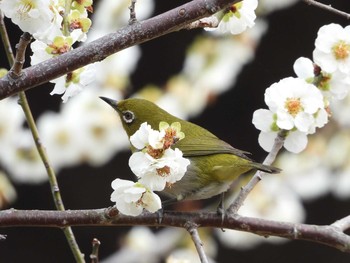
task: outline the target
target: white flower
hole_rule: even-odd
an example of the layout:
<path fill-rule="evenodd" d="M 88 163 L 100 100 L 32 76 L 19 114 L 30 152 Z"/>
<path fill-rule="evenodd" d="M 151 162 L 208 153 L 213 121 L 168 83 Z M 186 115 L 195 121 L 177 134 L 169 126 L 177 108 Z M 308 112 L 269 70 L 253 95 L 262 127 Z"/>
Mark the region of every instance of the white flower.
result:
<path fill-rule="evenodd" d="M 86 130 L 80 130 L 75 119 L 65 114 L 58 114 L 51 112 L 47 112 L 40 116 L 37 123 L 38 129 L 40 133 L 42 142 L 44 143 L 48 155 L 53 165 L 57 170 L 65 166 L 70 166 L 79 163 L 82 159 L 81 147 L 79 147 L 79 140 L 83 132 L 86 132 Z"/>
<path fill-rule="evenodd" d="M 33 52 L 33 54 L 31 57 L 31 65 L 34 65 L 44 61 L 51 58 L 62 54 L 67 52 L 72 49 L 73 40 L 71 37 L 57 36 L 52 40 L 47 43 L 39 40 L 34 41 L 31 45 L 31 48 Z"/>
<path fill-rule="evenodd" d="M 113 157 L 117 151 L 128 145 L 128 141 L 126 136 L 117 120 L 112 120 L 111 116 L 106 116 L 103 111 L 99 112 L 94 112 L 90 110 L 85 110 L 74 116 L 74 118 L 79 125 L 80 135 L 79 141 L 81 150 L 86 161 L 90 164 L 96 166 L 103 165 Z"/>
<path fill-rule="evenodd" d="M 50 1 L 44 0 L 2 0 L 0 3 L 0 8 L 4 13 L 6 17 L 11 18 L 12 22 L 20 27 L 22 31 L 32 34 L 43 32 L 47 30 L 50 25 L 54 15 L 50 7 Z"/>
<path fill-rule="evenodd" d="M 101 34 L 102 31 L 103 34 L 110 33 L 123 26 L 128 23 L 130 17 L 130 13 L 128 7 L 130 4 L 129 0 L 109 1 L 111 0 L 102 0 L 98 2 L 98 8 L 94 11 L 93 18 L 93 22 L 94 26 L 91 28 L 90 32 L 94 34 Z M 137 20 L 141 21 L 149 17 L 152 13 L 155 5 L 154 0 L 146 0 L 140 1 L 137 5 Z M 89 33 L 89 38 L 91 37 Z"/>
<path fill-rule="evenodd" d="M 255 12 L 256 7 L 257 9 L 258 1 L 256 0 L 243 0 L 243 1 L 235 4 L 231 6 L 230 10 L 224 14 L 219 24 L 218 29 L 220 32 L 225 33 L 229 32 L 232 34 L 240 34 L 248 28 L 254 27 L 256 17 Z"/>
<path fill-rule="evenodd" d="M 177 148 L 174 150 L 170 148 L 165 150 L 162 157 L 157 159 L 154 158 L 147 153 L 137 152 L 132 155 L 129 160 L 129 165 L 131 169 L 136 176 L 140 178 L 139 181 L 150 189 L 156 191 L 161 191 L 165 188 L 167 184 L 172 184 L 182 179 L 182 178 L 186 172 L 187 167 L 190 163 L 190 161 L 182 156 L 182 152 Z"/>
<path fill-rule="evenodd" d="M 88 85 L 95 80 L 95 67 L 93 63 L 82 68 L 76 70 L 66 75 L 51 81 L 49 81 L 56 84 L 53 90 L 49 95 L 58 94 L 63 94 L 62 99 L 64 103 L 68 101 L 69 98 L 74 96 L 81 92 L 84 87 Z"/>
<path fill-rule="evenodd" d="M 7 154 L 8 147 L 12 147 L 10 142 L 14 139 L 14 135 L 17 134 L 17 131 L 21 130 L 24 120 L 24 116 L 23 112 L 16 99 L 8 98 L 0 101 L 0 145 L 1 143 L 0 152 L 0 156 Z"/>
<path fill-rule="evenodd" d="M 134 252 L 132 253 L 138 253 L 140 257 L 142 254 L 144 255 L 149 253 L 156 248 L 158 244 L 157 242 L 157 238 L 154 232 L 151 231 L 150 228 L 143 226 L 134 226 L 130 231 L 126 237 L 125 242 L 125 246 L 126 246 Z"/>
<path fill-rule="evenodd" d="M 149 211 L 153 213 L 157 211 L 161 208 L 161 201 L 159 196 L 147 189 L 139 183 L 134 182 L 117 178 L 112 183 L 112 187 L 114 191 L 111 195 L 111 201 L 116 202 L 116 206 L 119 211 L 123 214 L 133 216 L 137 216 L 141 214 L 144 208 Z"/>
<path fill-rule="evenodd" d="M 319 90 L 313 85 L 308 83 L 302 79 L 289 77 L 281 80 L 277 83 L 272 84 L 265 92 L 265 101 L 272 112 L 276 113 L 276 124 L 280 129 L 291 130 L 295 128 L 302 132 L 311 133 L 314 129 L 314 127 L 321 127 L 325 124 L 315 120 L 315 117 L 320 110 L 324 108 L 323 96 Z"/>
<path fill-rule="evenodd" d="M 348 199 L 350 195 L 350 167 L 348 164 L 348 166 L 341 170 L 336 173 L 336 180 L 333 180 L 334 178 L 332 177 L 331 185 L 332 185 L 333 194 L 337 197 L 345 200 L 349 200 Z"/>
<path fill-rule="evenodd" d="M 152 129 L 150 125 L 145 122 L 141 124 L 139 129 L 131 136 L 130 137 L 130 141 L 133 146 L 138 149 L 141 150 L 150 145 L 155 149 L 162 149 L 163 145 L 162 140 L 165 134 L 165 132 L 164 131 L 160 132 Z"/>
<path fill-rule="evenodd" d="M 33 37 L 38 40 L 42 41 L 47 44 L 52 42 L 57 36 L 63 36 L 62 27 L 63 22 L 63 18 L 61 14 L 59 9 L 55 5 L 51 5 L 50 8 L 53 13 L 53 17 L 50 22 L 50 24 L 46 27 L 44 28 L 47 29 L 41 32 L 33 33 Z"/>
<path fill-rule="evenodd" d="M 30 57 L 31 59 L 31 65 L 35 65 L 46 60 L 54 56 L 46 51 L 47 45 L 47 44 L 41 41 L 37 40 L 36 40 L 32 42 L 30 46 L 33 53 L 34 54 Z"/>
<path fill-rule="evenodd" d="M 83 88 L 90 84 L 94 81 L 96 76 L 95 71 L 95 64 L 91 64 L 76 70 L 56 79 L 49 81 L 56 84 L 53 90 L 50 94 L 64 94 L 62 97 L 63 102 L 67 102 L 69 98 L 74 96 L 80 92 Z M 48 44 L 38 40 L 33 42 L 31 45 L 33 51 L 33 55 L 31 57 L 31 64 L 34 65 L 48 59 L 62 54 L 67 52 L 72 49 L 73 39 L 72 37 L 56 36 L 52 42 Z"/>
<path fill-rule="evenodd" d="M 34 143 L 32 136 L 29 130 L 18 130 L 14 135 L 10 143 L 11 147 L 7 148 L 6 154 L 0 156 L 0 160 L 1 162 L 9 173 L 13 180 L 22 183 L 40 183 L 47 180 L 47 176 L 44 165 L 42 162 Z"/>
<path fill-rule="evenodd" d="M 265 151 L 269 152 L 271 151 L 278 132 L 280 131 L 276 124 L 276 114 L 275 114 L 269 110 L 263 109 L 259 109 L 254 112 L 253 117 L 253 123 L 257 129 L 261 130 L 258 140 L 259 144 Z M 289 130 L 284 142 L 284 147 L 289 151 L 294 153 L 298 153 L 305 149 L 307 142 L 307 134 L 303 132 L 296 130 Z"/>
<path fill-rule="evenodd" d="M 336 120 L 337 123 L 343 127 L 349 128 L 350 126 L 350 117 L 349 119 L 350 113 L 350 94 L 348 94 L 343 100 L 337 101 L 333 103 L 330 105 L 332 112 L 332 116 L 334 120 Z"/>
<path fill-rule="evenodd" d="M 17 196 L 16 190 L 6 174 L 0 170 L 0 194 L 1 192 L 0 199 L 0 208 L 2 209 L 6 208 L 10 205 L 16 200 Z"/>
<path fill-rule="evenodd" d="M 118 151 L 125 149 L 129 146 L 129 142 L 125 133 L 122 128 L 120 119 L 115 115 L 115 111 L 111 108 L 105 106 L 101 101 L 96 99 L 99 95 L 104 95 L 108 97 L 118 98 L 120 95 L 117 91 L 107 90 L 103 92 L 95 87 L 89 86 L 84 92 L 70 99 L 68 103 L 62 104 L 62 118 L 64 118 L 65 127 L 71 126 L 68 137 L 75 140 L 70 145 L 69 150 L 80 153 L 82 160 L 94 166 L 103 164 L 110 160 L 115 154 Z"/>
<path fill-rule="evenodd" d="M 85 41 L 87 38 L 86 34 L 91 26 L 91 21 L 88 17 L 88 15 L 84 7 L 84 12 L 82 13 L 76 9 L 72 9 L 69 14 L 67 18 L 69 26 L 70 36 L 76 41 Z"/>
<path fill-rule="evenodd" d="M 337 24 L 330 24 L 324 26 L 319 29 L 317 38 L 315 41 L 315 49 L 313 53 L 313 58 L 316 64 L 320 66 L 325 72 L 332 73 L 338 70 L 344 73 L 350 73 L 350 25 L 344 28 Z"/>
<path fill-rule="evenodd" d="M 140 46 L 134 46 L 112 55 L 108 57 L 101 62 L 97 63 L 96 70 L 96 81 L 100 88 L 118 90 L 123 91 L 129 84 L 129 76 L 134 70 L 141 55 Z M 88 35 L 90 36 L 90 30 Z"/>
<path fill-rule="evenodd" d="M 296 73 L 297 77 L 301 78 L 305 80 L 309 83 L 312 83 L 314 79 L 315 75 L 315 66 L 313 62 L 309 59 L 304 57 L 301 57 L 297 59 L 293 65 L 294 72 Z"/>
<path fill-rule="evenodd" d="M 167 92 L 161 98 L 157 100 L 157 103 L 169 110 L 175 110 L 173 115 L 180 117 L 184 119 L 200 114 L 206 106 L 209 100 L 214 97 L 233 87 L 240 72 L 245 64 L 251 61 L 254 57 L 256 47 L 260 39 L 267 30 L 267 24 L 261 20 L 258 20 L 255 26 L 250 30 L 244 32 L 244 37 L 240 38 L 228 37 L 223 38 L 221 37 L 213 38 L 203 37 L 197 38 L 188 50 L 182 73 L 170 79 L 166 84 Z M 212 33 L 220 33 L 217 30 Z M 218 74 L 222 77 L 217 78 Z"/>
<path fill-rule="evenodd" d="M 170 125 L 165 122 L 159 122 L 159 131 L 154 130 L 145 121 L 136 132 L 130 137 L 130 141 L 133 146 L 141 151 L 133 153 L 129 160 L 129 165 L 134 174 L 140 179 L 138 181 L 153 191 L 161 191 L 168 185 L 170 185 L 182 179 L 186 171 L 190 161 L 182 156 L 182 152 L 178 148 L 172 149 L 171 146 L 179 140 L 183 139 L 186 135 L 181 130 L 181 125 L 179 122 L 175 122 Z"/>
<path fill-rule="evenodd" d="M 293 66 L 295 72 L 298 77 L 305 79 L 309 83 L 311 83 L 317 86 L 325 97 L 329 99 L 335 99 L 339 100 L 344 98 L 349 92 L 350 81 L 348 76 L 340 71 L 336 71 L 331 74 L 324 71 L 316 65 L 308 58 L 300 57 L 295 62 Z"/>

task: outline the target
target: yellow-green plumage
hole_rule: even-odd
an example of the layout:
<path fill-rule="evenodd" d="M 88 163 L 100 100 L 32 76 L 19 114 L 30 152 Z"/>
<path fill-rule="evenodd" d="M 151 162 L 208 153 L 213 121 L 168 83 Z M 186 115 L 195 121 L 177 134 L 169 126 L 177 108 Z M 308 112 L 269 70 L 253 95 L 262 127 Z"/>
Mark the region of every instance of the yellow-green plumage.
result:
<path fill-rule="evenodd" d="M 147 122 L 153 129 L 158 130 L 160 121 L 169 123 L 180 122 L 181 126 L 181 131 L 185 133 L 185 138 L 176 143 L 174 147 L 178 148 L 183 152 L 183 156 L 189 159 L 191 163 L 187 169 L 185 176 L 179 181 L 164 189 L 163 192 L 179 200 L 188 199 L 206 199 L 226 191 L 234 180 L 242 174 L 252 170 L 261 170 L 270 173 L 274 173 L 279 172 L 279 169 L 254 162 L 246 156 L 244 152 L 234 148 L 232 146 L 221 140 L 207 130 L 195 124 L 178 118 L 170 114 L 151 102 L 146 100 L 136 98 L 123 100 L 117 102 L 113 100 L 101 97 L 102 99 L 112 106 L 120 115 L 124 129 L 129 137 L 137 131 L 142 123 Z"/>

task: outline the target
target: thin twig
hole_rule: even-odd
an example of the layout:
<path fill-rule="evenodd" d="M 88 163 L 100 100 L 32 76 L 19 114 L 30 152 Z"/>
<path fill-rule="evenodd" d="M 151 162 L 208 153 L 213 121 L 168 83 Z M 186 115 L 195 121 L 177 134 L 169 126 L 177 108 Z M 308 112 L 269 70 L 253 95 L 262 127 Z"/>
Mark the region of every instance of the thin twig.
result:
<path fill-rule="evenodd" d="M 8 74 L 11 78 L 15 79 L 21 76 L 25 60 L 25 52 L 28 45 L 31 41 L 32 40 L 32 36 L 28 33 L 27 34 L 26 32 L 22 34 L 20 38 L 20 42 L 16 45 L 16 56 L 12 64 L 12 66 Z"/>
<path fill-rule="evenodd" d="M 262 177 L 264 173 L 265 172 L 257 171 L 252 178 L 248 183 L 248 184 L 241 188 L 241 190 L 239 194 L 234 201 L 229 207 L 227 210 L 227 214 L 229 215 L 233 215 L 237 213 L 240 208 L 249 194 L 262 178 Z M 277 135 L 273 146 L 272 149 L 267 156 L 264 161 L 263 164 L 267 165 L 271 165 L 274 161 L 275 160 L 278 153 L 282 147 L 283 146 L 286 135 L 286 131 L 285 130 L 281 130 Z"/>
<path fill-rule="evenodd" d="M 131 3 L 129 7 L 130 13 L 129 25 L 131 25 L 137 22 L 135 7 L 137 0 L 131 0 Z"/>
<path fill-rule="evenodd" d="M 91 263 L 99 263 L 99 259 L 98 252 L 99 254 L 99 249 L 101 242 L 96 238 L 94 238 L 92 242 L 92 251 L 90 255 Z"/>
<path fill-rule="evenodd" d="M 310 0 L 303 0 L 306 4 L 314 6 L 332 13 L 343 17 L 349 20 L 350 18 L 350 14 L 347 13 L 332 7 L 331 5 L 327 5 L 319 2 L 318 1 Z"/>
<path fill-rule="evenodd" d="M 205 253 L 203 246 L 203 244 L 200 238 L 198 231 L 198 225 L 190 221 L 188 221 L 185 225 L 186 230 L 188 231 L 191 236 L 192 239 L 195 246 L 200 259 L 201 263 L 207 263 L 209 262 Z"/>
<path fill-rule="evenodd" d="M 22 91 L 19 94 L 19 103 L 21 106 L 25 115 L 27 122 L 32 134 L 35 144 L 48 175 L 52 193 L 55 204 L 57 209 L 61 211 L 65 211 L 62 199 L 60 194 L 56 176 L 47 156 L 44 148 L 41 142 L 39 134 L 25 93 L 26 92 Z M 9 62 L 12 66 L 10 70 L 8 75 L 14 80 L 22 76 L 22 68 L 24 64 L 26 47 L 27 47 L 31 40 L 31 35 L 27 33 L 23 33 L 18 44 L 16 46 L 16 56 L 14 59 L 12 50 L 8 53 L 8 57 L 10 57 Z M 64 227 L 63 230 L 69 245 L 75 258 L 76 262 L 82 263 L 85 262 L 84 256 L 81 252 L 77 243 L 74 235 L 70 227 Z M 8 49 L 11 49 L 10 43 L 8 35 L 6 31 L 6 27 L 1 28 L 1 35 L 2 41 L 8 45 Z M 4 25 L 3 21 L 0 26 Z"/>
<path fill-rule="evenodd" d="M 277 236 L 293 240 L 304 240 L 326 245 L 337 249 L 344 252 L 350 253 L 350 236 L 346 234 L 336 226 L 315 225 L 296 223 L 282 222 L 236 215 L 232 217 L 226 217 L 222 222 L 222 217 L 215 212 L 194 212 L 164 211 L 162 223 L 159 223 L 159 215 L 156 213 L 144 213 L 137 217 L 121 215 L 115 208 L 106 208 L 104 209 L 82 210 L 59 211 L 19 210 L 12 209 L 0 211 L 0 228 L 11 227 L 55 227 L 60 228 L 70 226 L 130 226 L 139 225 L 161 227 L 179 227 L 184 228 L 188 222 L 192 222 L 199 227 L 208 227 L 225 228 L 253 233 L 264 237 L 273 236 Z"/>

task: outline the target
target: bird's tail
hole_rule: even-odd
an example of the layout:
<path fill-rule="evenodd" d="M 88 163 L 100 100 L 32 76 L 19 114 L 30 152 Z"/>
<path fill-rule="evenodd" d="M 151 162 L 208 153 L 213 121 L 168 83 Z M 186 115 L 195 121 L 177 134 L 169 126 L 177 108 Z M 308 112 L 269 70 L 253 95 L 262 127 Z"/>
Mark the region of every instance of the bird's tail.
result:
<path fill-rule="evenodd" d="M 268 173 L 273 174 L 280 173 L 282 170 L 279 168 L 268 165 L 260 164 L 262 163 L 257 163 L 253 162 L 253 167 L 257 169 L 258 170 Z"/>

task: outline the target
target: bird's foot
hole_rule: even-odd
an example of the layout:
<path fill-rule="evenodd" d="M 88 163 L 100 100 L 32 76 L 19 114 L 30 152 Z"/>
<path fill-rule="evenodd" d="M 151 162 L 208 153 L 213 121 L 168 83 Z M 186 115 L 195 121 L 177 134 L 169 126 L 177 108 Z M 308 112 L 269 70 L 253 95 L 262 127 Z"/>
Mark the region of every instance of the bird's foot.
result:
<path fill-rule="evenodd" d="M 223 192 L 220 196 L 220 201 L 217 208 L 217 213 L 220 217 L 221 215 L 221 224 L 223 225 L 226 213 L 226 211 L 224 205 L 224 194 Z M 226 231 L 222 228 L 220 229 L 224 232 Z"/>
<path fill-rule="evenodd" d="M 158 217 L 157 220 L 158 225 L 161 225 L 163 219 L 164 213 L 164 209 L 162 208 L 160 209 L 156 212 Z"/>

